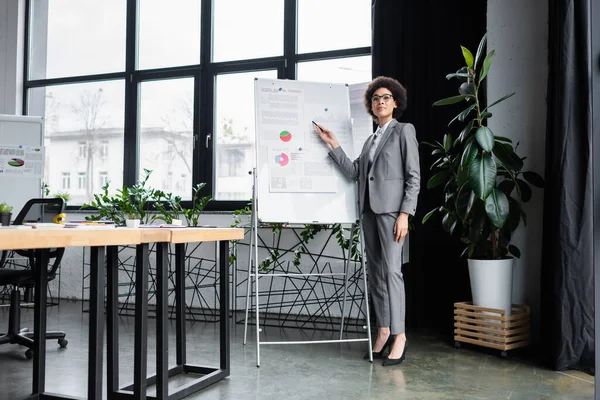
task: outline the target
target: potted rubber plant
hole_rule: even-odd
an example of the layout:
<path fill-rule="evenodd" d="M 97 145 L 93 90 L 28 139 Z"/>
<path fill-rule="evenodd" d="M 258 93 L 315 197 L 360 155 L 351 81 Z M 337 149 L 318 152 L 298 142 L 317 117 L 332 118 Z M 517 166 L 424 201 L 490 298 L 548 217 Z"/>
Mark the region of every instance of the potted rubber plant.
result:
<path fill-rule="evenodd" d="M 11 222 L 12 212 L 13 207 L 11 206 L 6 203 L 0 203 L 0 221 L 2 226 L 9 226 Z"/>
<path fill-rule="evenodd" d="M 440 205 L 425 215 L 423 219 L 424 224 L 433 214 L 440 214 L 443 229 L 453 235 L 459 235 L 465 246 L 463 255 L 467 256 L 474 305 L 506 310 L 508 316 L 511 311 L 512 277 L 514 257 L 520 257 L 521 252 L 511 241 L 512 234 L 522 222 L 526 225 L 526 215 L 521 204 L 530 200 L 532 196 L 531 185 L 542 188 L 544 184 L 542 177 L 533 171 L 524 171 L 524 158 L 517 154 L 518 143 L 514 144 L 511 139 L 497 135 L 486 125 L 492 116 L 491 107 L 515 95 L 510 93 L 486 106 L 482 102 L 483 83 L 490 69 L 495 50 L 485 54 L 486 40 L 484 35 L 479 45 L 475 56 L 466 48 L 461 46 L 466 65 L 457 71 L 446 76 L 447 80 L 454 79 L 459 80 L 458 95 L 436 101 L 433 106 L 460 104 L 464 107 L 448 125 L 450 132 L 459 132 L 458 134 L 446 133 L 441 140 L 426 144 L 432 147 L 434 160 L 430 168 L 436 172 L 427 183 L 428 189 L 443 187 L 443 200 Z"/>

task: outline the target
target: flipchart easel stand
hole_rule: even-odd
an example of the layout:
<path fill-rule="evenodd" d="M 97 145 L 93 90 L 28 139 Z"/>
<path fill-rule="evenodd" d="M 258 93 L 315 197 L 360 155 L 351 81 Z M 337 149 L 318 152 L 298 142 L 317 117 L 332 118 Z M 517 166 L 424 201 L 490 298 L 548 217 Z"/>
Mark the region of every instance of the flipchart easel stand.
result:
<path fill-rule="evenodd" d="M 360 242 L 361 264 L 364 288 L 364 298 L 366 323 L 364 327 L 367 331 L 367 338 L 344 339 L 343 335 L 345 319 L 351 251 L 348 251 L 347 257 L 344 261 L 344 272 L 338 273 L 317 273 L 303 274 L 293 273 L 259 274 L 258 241 L 258 232 L 259 224 L 257 212 L 257 171 L 255 167 L 252 172 L 253 181 L 252 192 L 251 232 L 248 261 L 248 270 L 244 330 L 244 346 L 247 342 L 247 336 L 250 307 L 251 285 L 254 284 L 256 333 L 256 365 L 260 368 L 260 345 L 318 344 L 327 343 L 368 342 L 368 348 L 372 349 L 372 338 L 371 334 L 367 279 L 363 244 L 364 240 L 361 218 L 360 223 Z M 272 277 L 303 276 L 327 276 L 344 275 L 344 291 L 339 339 L 323 340 L 291 341 L 262 341 L 260 337 L 262 330 L 260 326 L 259 281 L 260 275 Z M 350 233 L 350 238 L 354 238 L 354 223 Z M 369 350 L 370 361 L 373 361 L 371 352 Z"/>

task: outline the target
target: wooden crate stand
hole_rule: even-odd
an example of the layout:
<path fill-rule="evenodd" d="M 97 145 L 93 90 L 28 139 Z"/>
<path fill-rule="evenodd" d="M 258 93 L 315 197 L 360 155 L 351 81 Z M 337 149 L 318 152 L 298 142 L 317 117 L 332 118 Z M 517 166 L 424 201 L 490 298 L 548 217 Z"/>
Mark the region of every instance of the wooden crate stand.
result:
<path fill-rule="evenodd" d="M 528 345 L 530 341 L 530 306 L 512 304 L 511 316 L 506 316 L 506 310 L 475 306 L 470 302 L 456 302 L 454 306 L 454 333 L 455 347 L 460 348 L 460 342 L 468 343 L 500 350 L 502 357 L 506 357 L 506 351 Z"/>

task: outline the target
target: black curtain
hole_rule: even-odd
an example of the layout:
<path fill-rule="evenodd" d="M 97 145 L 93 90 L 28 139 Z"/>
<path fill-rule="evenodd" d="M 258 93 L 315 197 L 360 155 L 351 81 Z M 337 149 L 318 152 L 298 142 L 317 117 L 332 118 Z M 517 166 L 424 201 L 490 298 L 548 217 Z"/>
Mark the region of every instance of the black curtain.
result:
<path fill-rule="evenodd" d="M 408 107 L 401 120 L 414 124 L 419 142 L 441 140 L 448 129 L 447 124 L 459 112 L 460 108 L 445 107 L 433 108 L 432 103 L 442 98 L 457 95 L 457 81 L 447 81 L 444 76 L 451 72 L 455 72 L 465 64 L 459 45 L 467 47 L 475 54 L 479 42 L 486 30 L 487 1 L 477 0 L 435 1 L 431 0 L 372 0 L 373 39 L 372 43 L 373 77 L 383 75 L 398 79 L 408 90 Z M 442 203 L 443 197 L 441 190 L 427 190 L 426 185 L 431 175 L 429 167 L 433 161 L 429 147 L 420 145 L 421 167 L 421 187 L 414 229 L 410 235 L 410 263 L 404 267 L 407 301 L 407 330 L 427 328 L 438 332 L 451 333 L 453 328 L 453 302 L 471 300 L 470 287 L 466 259 L 459 257 L 463 247 L 458 238 L 452 238 L 442 229 L 440 220 L 430 220 L 424 227 L 420 222 L 426 213 Z"/>
<path fill-rule="evenodd" d="M 548 357 L 548 365 L 555 370 L 578 369 L 594 373 L 594 331 L 593 210 L 592 107 L 591 0 L 549 0 L 549 64 L 547 104 L 546 149 L 546 171 L 547 183 L 544 199 L 544 222 L 541 299 L 542 322 L 541 333 L 543 350 Z"/>

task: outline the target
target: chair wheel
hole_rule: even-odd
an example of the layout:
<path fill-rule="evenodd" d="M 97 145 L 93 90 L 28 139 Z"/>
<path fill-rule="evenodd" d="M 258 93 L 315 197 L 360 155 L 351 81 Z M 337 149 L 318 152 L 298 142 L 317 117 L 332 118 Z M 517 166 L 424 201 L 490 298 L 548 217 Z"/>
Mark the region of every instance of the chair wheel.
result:
<path fill-rule="evenodd" d="M 507 352 L 505 351 L 501 351 L 500 355 L 502 359 L 503 358 L 507 358 Z"/>
<path fill-rule="evenodd" d="M 60 347 L 60 348 L 64 348 L 67 347 L 68 342 L 69 341 L 64 338 L 60 338 L 62 339 L 58 339 L 58 343 Z"/>
<path fill-rule="evenodd" d="M 460 342 L 456 341 L 454 343 L 454 347 L 457 349 L 459 349 L 461 346 Z"/>
<path fill-rule="evenodd" d="M 32 349 L 28 349 L 25 353 L 26 358 L 29 360 L 33 359 L 34 353 Z"/>

